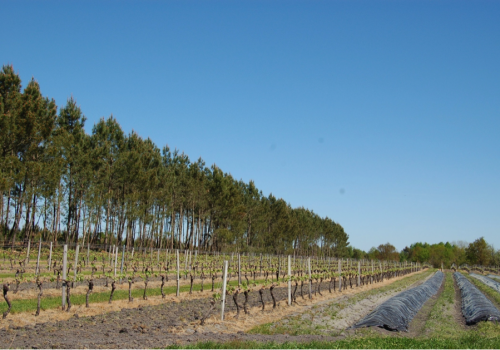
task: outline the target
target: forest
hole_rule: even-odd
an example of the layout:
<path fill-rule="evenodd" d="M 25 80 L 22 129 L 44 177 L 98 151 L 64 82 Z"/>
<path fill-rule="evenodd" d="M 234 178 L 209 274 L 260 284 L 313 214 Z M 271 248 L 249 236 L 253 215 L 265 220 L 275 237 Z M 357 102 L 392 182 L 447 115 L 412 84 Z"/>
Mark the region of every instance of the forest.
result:
<path fill-rule="evenodd" d="M 60 109 L 54 100 L 42 95 L 40 86 L 34 78 L 22 89 L 21 80 L 12 65 L 3 65 L 0 75 L 0 240 L 9 245 L 41 239 L 46 242 L 102 245 L 105 250 L 111 245 L 124 245 L 128 247 L 253 252 L 277 254 L 320 255 L 345 258 L 427 262 L 435 266 L 457 264 L 500 265 L 500 253 L 482 238 L 470 244 L 465 242 L 414 243 L 400 252 L 388 242 L 366 252 L 349 245 L 349 237 L 341 225 L 328 217 L 322 218 L 312 210 L 303 207 L 293 208 L 286 201 L 271 194 L 265 196 L 252 180 L 246 183 L 215 165 L 207 166 L 203 159 L 191 160 L 188 155 L 164 145 L 161 149 L 149 138 L 144 139 L 133 131 L 126 135 L 114 117 L 102 118 L 93 127 L 90 135 L 85 132 L 85 116 L 73 96 Z"/>
<path fill-rule="evenodd" d="M 423 263 L 428 263 L 437 268 L 441 267 L 441 263 L 446 268 L 450 268 L 454 265 L 458 267 L 463 265 L 500 266 L 500 250 L 495 250 L 492 244 L 487 243 L 483 236 L 470 243 L 462 241 L 432 244 L 419 242 L 411 244 L 399 252 L 396 249 L 392 244 L 388 243 L 380 245 L 372 248 L 367 252 L 348 246 L 347 248 L 348 256 L 354 259 L 375 259 L 389 261 L 398 261 L 402 262 L 407 261 Z"/>
<path fill-rule="evenodd" d="M 207 166 L 202 159 L 192 160 L 185 154 L 166 145 L 160 148 L 150 138 L 143 138 L 133 131 L 127 135 L 113 116 L 101 119 L 93 127 L 90 135 L 85 132 L 86 119 L 73 96 L 59 109 L 55 100 L 43 95 L 39 84 L 34 78 L 22 89 L 21 80 L 12 65 L 4 65 L 0 74 L 0 205 L 0 240 L 12 244 L 40 238 L 44 241 L 72 243 L 111 245 L 220 251 L 229 248 L 242 252 L 314 254 L 320 253 L 338 257 L 347 255 L 348 236 L 341 225 L 328 217 L 322 218 L 311 210 L 302 207 L 294 208 L 283 199 L 271 195 L 265 196 L 251 180 L 247 183 L 235 178 L 215 165 Z"/>

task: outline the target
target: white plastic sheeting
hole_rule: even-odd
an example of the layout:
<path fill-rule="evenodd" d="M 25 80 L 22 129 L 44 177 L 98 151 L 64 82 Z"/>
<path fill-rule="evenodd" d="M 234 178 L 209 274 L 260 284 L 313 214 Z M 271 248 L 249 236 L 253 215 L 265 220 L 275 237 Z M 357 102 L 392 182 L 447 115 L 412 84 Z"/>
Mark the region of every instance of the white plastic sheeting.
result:
<path fill-rule="evenodd" d="M 466 325 L 472 325 L 482 321 L 500 321 L 500 311 L 494 306 L 490 300 L 485 297 L 483 293 L 478 290 L 472 283 L 459 273 L 455 271 L 454 276 L 461 291 L 462 301 L 462 313 L 466 320 Z"/>
<path fill-rule="evenodd" d="M 421 285 L 408 290 L 404 291 L 384 302 L 368 315 L 350 328 L 355 328 L 370 327 L 374 326 L 383 328 L 394 331 L 408 331 L 409 324 L 413 318 L 418 312 L 426 301 L 432 296 L 436 294 L 443 282 L 445 276 L 440 270 L 429 279 Z"/>
<path fill-rule="evenodd" d="M 474 278 L 480 281 L 498 292 L 500 292 L 500 282 L 499 282 L 487 277 L 473 273 L 470 273 L 469 275 Z"/>
<path fill-rule="evenodd" d="M 500 276 L 496 275 L 495 275 L 490 274 L 486 276 L 490 278 L 491 278 L 495 280 L 500 281 Z"/>

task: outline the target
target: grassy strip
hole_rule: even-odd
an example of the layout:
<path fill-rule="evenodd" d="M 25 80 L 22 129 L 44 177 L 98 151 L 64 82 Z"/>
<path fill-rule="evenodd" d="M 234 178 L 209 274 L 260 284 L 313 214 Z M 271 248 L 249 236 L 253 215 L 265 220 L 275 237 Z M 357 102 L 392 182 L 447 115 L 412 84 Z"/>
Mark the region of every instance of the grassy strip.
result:
<path fill-rule="evenodd" d="M 441 337 L 446 338 L 462 336 L 464 332 L 457 324 L 453 316 L 455 304 L 455 292 L 453 275 L 449 272 L 445 273 L 444 289 L 435 304 L 424 327 L 424 332 L 431 337 Z"/>
<path fill-rule="evenodd" d="M 499 339 L 500 331 L 500 324 L 496 324 L 492 322 L 481 322 L 474 327 L 467 327 L 464 329 L 457 324 L 453 317 L 453 311 L 455 298 L 454 279 L 452 273 L 446 273 L 444 289 L 433 308 L 427 321 L 424 328 L 426 336 L 430 338 L 450 338 L 459 339 L 474 333 L 477 338 L 495 338 Z M 466 275 L 472 282 L 476 281 L 478 286 L 482 283 Z M 487 285 L 483 285 L 484 289 L 489 289 Z M 490 289 L 492 293 L 496 292 Z"/>
<path fill-rule="evenodd" d="M 13 299 L 11 292 L 9 294 L 12 304 L 11 313 L 30 312 L 35 312 L 37 308 L 37 299 Z M 61 296 L 53 297 L 42 297 L 41 308 L 43 310 L 53 309 L 61 307 Z M 109 302 L 110 292 L 106 292 L 92 293 L 89 297 L 89 303 Z M 74 305 L 85 305 L 86 294 L 76 294 L 71 296 L 71 303 Z M 128 299 L 128 289 L 124 290 L 115 290 L 113 297 L 113 300 L 124 300 Z M 147 296 L 161 296 L 161 287 L 156 288 L 147 288 Z M 143 298 L 144 289 L 132 289 L 132 296 L 135 298 Z M 168 287 L 164 287 L 164 294 L 175 294 L 177 290 L 177 286 L 170 286 Z M 183 293 L 189 292 L 190 289 L 190 285 L 180 285 L 180 292 Z M 3 301 L 0 305 L 0 313 L 7 311 L 7 304 Z M 193 292 L 201 290 L 201 284 L 193 284 Z M 238 283 L 237 279 L 232 281 L 228 281 L 228 285 L 238 286 Z M 209 284 L 205 283 L 204 291 L 211 290 L 211 283 Z M 265 280 L 257 280 L 256 283 L 261 283 Z"/>
<path fill-rule="evenodd" d="M 15 273 L 0 273 L 0 279 L 6 278 L 10 278 L 15 279 Z M 49 277 L 54 276 L 54 277 L 58 276 L 52 271 L 48 271 L 50 272 L 41 272 L 39 275 L 42 277 Z M 79 273 L 79 274 L 86 275 L 91 275 L 91 271 L 84 271 Z M 102 270 L 101 270 L 94 273 L 95 276 L 102 274 Z M 29 275 L 34 275 L 34 273 L 27 272 L 23 274 L 24 276 Z M 67 276 L 69 276 L 73 275 L 73 271 L 71 271 L 69 275 Z"/>
<path fill-rule="evenodd" d="M 0 280 L 4 278 L 10 278 L 15 279 L 15 273 L 0 273 Z M 52 269 L 51 271 L 41 272 L 39 275 L 43 277 L 49 277 L 53 276 L 55 277 L 58 275 L 55 275 Z M 102 268 L 102 267 L 93 273 L 96 279 L 99 276 L 103 275 Z M 85 270 L 78 273 L 80 275 L 89 275 L 93 274 L 89 267 L 89 270 Z M 29 275 L 34 275 L 34 272 L 26 272 L 23 274 L 24 276 Z M 107 273 L 111 267 L 106 265 L 105 269 L 105 273 Z M 175 275 L 177 273 L 174 271 L 170 271 L 169 276 Z M 73 276 L 74 274 L 74 270 L 71 270 L 68 276 Z M 158 270 L 155 270 L 154 273 L 159 273 Z M 162 274 L 166 273 L 162 270 L 161 274 Z M 118 271 L 119 273 L 119 269 L 118 267 Z M 62 273 L 61 276 L 62 278 Z"/>
<path fill-rule="evenodd" d="M 331 303 L 320 306 L 314 306 L 309 310 L 299 315 L 285 318 L 285 319 L 256 326 L 248 332 L 252 334 L 265 334 L 269 335 L 278 334 L 301 335 L 308 334 L 319 335 L 324 334 L 332 335 L 333 331 L 322 324 L 314 323 L 314 319 L 326 318 L 335 319 L 338 312 L 348 306 L 356 303 L 370 296 L 388 292 L 403 290 L 417 281 L 425 278 L 437 270 L 424 271 L 423 273 L 405 277 L 388 285 L 361 292 L 355 295 L 349 296 L 349 300 L 342 302 L 338 302 L 332 301 Z M 329 293 L 325 283 L 323 293 Z M 308 313 L 307 317 L 302 317 Z"/>
<path fill-rule="evenodd" d="M 172 345 L 166 349 L 496 349 L 500 348 L 500 338 L 484 338 L 472 333 L 458 338 L 429 338 L 425 339 L 403 338 L 362 338 L 348 339 L 331 342 L 314 341 L 305 343 L 289 342 L 282 343 L 268 342 L 240 341 L 237 340 L 224 343 L 212 342 L 201 342 L 191 345 Z"/>

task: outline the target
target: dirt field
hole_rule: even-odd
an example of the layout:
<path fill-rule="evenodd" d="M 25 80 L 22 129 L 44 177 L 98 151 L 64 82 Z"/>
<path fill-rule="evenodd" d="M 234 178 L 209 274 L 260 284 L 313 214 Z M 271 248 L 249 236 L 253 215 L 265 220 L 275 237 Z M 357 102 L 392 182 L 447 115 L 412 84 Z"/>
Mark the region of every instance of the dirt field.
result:
<path fill-rule="evenodd" d="M 264 292 L 265 310 L 261 311 L 261 305 L 257 290 L 250 293 L 248 306 L 251 314 L 245 315 L 241 309 L 239 318 L 235 319 L 236 307 L 231 297 L 227 300 L 225 322 L 220 321 L 220 307 L 214 310 L 204 326 L 200 326 L 200 320 L 210 307 L 210 292 L 190 294 L 183 293 L 181 299 L 174 297 L 161 298 L 152 296 L 148 301 L 136 300 L 131 304 L 126 301 L 117 301 L 110 304 L 105 303 L 93 304 L 88 310 L 84 307 L 73 307 L 70 313 L 54 310 L 45 311 L 36 319 L 34 315 L 23 313 L 15 314 L 0 322 L 0 336 L 3 348 L 15 347 L 26 348 L 143 348 L 162 347 L 172 344 L 211 340 L 216 341 L 224 341 L 237 339 L 267 341 L 309 341 L 314 339 L 331 340 L 343 338 L 346 334 L 342 330 L 344 326 L 356 321 L 386 299 L 390 297 L 390 293 L 375 297 L 368 302 L 358 300 L 343 312 L 350 317 L 341 317 L 334 326 L 339 332 L 326 332 L 322 334 L 291 335 L 285 334 L 262 335 L 245 333 L 256 326 L 306 314 L 310 311 L 319 313 L 318 308 L 345 303 L 358 294 L 389 285 L 410 275 L 370 285 L 329 294 L 326 282 L 321 296 L 317 295 L 312 300 L 302 299 L 298 293 L 297 303 L 290 307 L 286 304 L 287 296 L 287 287 L 275 287 L 274 294 L 279 303 L 276 309 L 272 311 L 272 300 L 268 290 Z M 237 303 L 243 306 L 244 296 L 240 295 Z"/>

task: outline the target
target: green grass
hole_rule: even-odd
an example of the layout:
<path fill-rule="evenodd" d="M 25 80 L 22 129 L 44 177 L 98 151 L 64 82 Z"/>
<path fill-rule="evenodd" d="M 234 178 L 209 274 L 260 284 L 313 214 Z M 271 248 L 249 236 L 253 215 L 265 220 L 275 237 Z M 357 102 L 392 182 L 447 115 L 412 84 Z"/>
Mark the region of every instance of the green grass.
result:
<path fill-rule="evenodd" d="M 37 307 L 37 299 L 15 299 L 15 295 L 9 292 L 8 297 L 9 295 L 12 305 L 11 313 L 30 312 L 35 312 Z M 53 297 L 42 297 L 41 304 L 41 309 L 44 310 L 52 309 L 61 307 L 61 296 Z M 110 291 L 108 292 L 91 293 L 89 297 L 89 303 L 107 302 L 109 301 Z M 85 305 L 86 294 L 76 294 L 71 296 L 71 303 L 74 305 Z M 128 299 L 128 289 L 124 290 L 115 290 L 113 297 L 113 300 L 124 300 Z M 147 296 L 161 296 L 161 289 L 159 288 L 147 288 Z M 143 298 L 143 289 L 132 289 L 132 296 L 135 298 Z M 164 294 L 176 294 L 177 286 L 170 286 L 168 287 L 164 287 Z M 190 285 L 180 285 L 180 293 L 188 293 L 190 289 Z M 5 312 L 8 307 L 4 300 L 0 304 L 0 313 Z M 201 290 L 201 284 L 193 284 L 193 292 Z M 237 280 L 228 281 L 228 285 L 236 286 L 238 284 Z M 211 283 L 209 284 L 205 283 L 204 290 L 211 290 Z M 256 283 L 265 282 L 257 279 Z M 139 284 L 143 282 L 135 282 Z"/>
<path fill-rule="evenodd" d="M 464 333 L 463 329 L 457 324 L 453 317 L 455 303 L 455 292 L 453 274 L 449 272 L 445 274 L 444 287 L 443 291 L 437 300 L 424 327 L 424 332 L 428 334 L 429 337 L 441 337 L 446 338 L 462 336 Z"/>
<path fill-rule="evenodd" d="M 0 279 L 6 278 L 10 278 L 15 279 L 15 273 L 0 273 Z M 50 272 L 43 272 L 39 274 L 42 277 L 49 277 L 53 276 L 56 277 L 56 275 L 54 275 L 53 271 L 48 271 Z M 91 275 L 91 271 L 83 271 L 78 274 L 87 275 Z M 102 270 L 95 272 L 94 275 L 102 274 Z M 73 276 L 75 274 L 72 272 L 70 272 L 69 276 Z M 31 273 L 24 273 L 23 275 L 25 276 Z M 32 272 L 31 275 L 33 275 Z"/>
<path fill-rule="evenodd" d="M 369 338 L 354 338 L 341 340 L 333 342 L 312 341 L 304 343 L 290 342 L 281 343 L 269 342 L 239 341 L 237 340 L 223 343 L 213 342 L 201 342 L 191 345 L 174 345 L 166 348 L 171 349 L 496 349 L 500 348 L 500 337 L 490 338 L 479 337 L 477 334 L 471 333 L 458 338 L 436 338 L 436 337 L 424 339 L 402 338 L 381 338 L 377 337 Z"/>
<path fill-rule="evenodd" d="M 325 323 L 327 319 L 332 320 L 336 318 L 339 311 L 350 305 L 354 304 L 370 296 L 387 292 L 404 290 L 409 286 L 417 281 L 425 278 L 437 270 L 429 270 L 420 274 L 409 276 L 385 286 L 361 292 L 355 295 L 350 296 L 347 301 L 337 302 L 333 301 L 330 303 L 319 306 L 313 306 L 313 308 L 299 315 L 290 317 L 274 322 L 263 324 L 252 328 L 248 333 L 255 334 L 264 334 L 268 335 L 279 334 L 287 334 L 292 336 L 309 334 L 316 335 L 336 335 L 339 331 L 330 330 L 324 327 L 317 327 L 318 323 L 314 323 L 314 319 L 320 319 L 320 323 Z M 323 292 L 328 293 L 326 286 Z"/>

